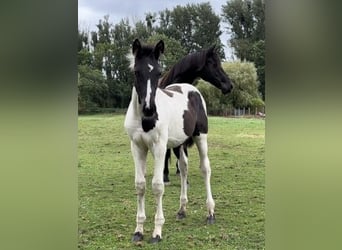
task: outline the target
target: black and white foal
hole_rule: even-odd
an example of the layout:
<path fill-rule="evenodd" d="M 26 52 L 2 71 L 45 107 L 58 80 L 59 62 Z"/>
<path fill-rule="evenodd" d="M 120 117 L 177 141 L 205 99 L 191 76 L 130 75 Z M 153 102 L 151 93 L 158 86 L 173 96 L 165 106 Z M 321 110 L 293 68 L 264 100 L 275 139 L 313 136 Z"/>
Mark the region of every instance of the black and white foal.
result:
<path fill-rule="evenodd" d="M 125 128 L 131 140 L 131 149 L 135 166 L 135 183 L 138 204 L 136 220 L 137 224 L 133 238 L 134 242 L 143 240 L 143 225 L 146 218 L 145 211 L 145 191 L 146 183 L 145 179 L 146 159 L 148 151 L 151 151 L 154 161 L 154 172 L 152 182 L 152 189 L 157 204 L 155 218 L 155 225 L 151 242 L 159 242 L 162 237 L 162 227 L 165 221 L 162 206 L 162 197 L 164 192 L 163 173 L 165 154 L 167 148 L 179 148 L 179 165 L 181 176 L 180 208 L 178 212 L 178 218 L 184 218 L 186 213 L 187 195 L 187 176 L 188 160 L 185 152 L 187 145 L 193 141 L 197 146 L 200 157 L 200 166 L 204 179 L 206 190 L 208 215 L 207 219 L 210 224 L 214 222 L 214 210 L 215 204 L 212 196 L 210 182 L 211 169 L 207 153 L 208 149 L 207 142 L 208 123 L 205 102 L 199 91 L 193 86 L 189 84 L 173 84 L 163 89 L 158 88 L 158 80 L 160 76 L 160 66 L 158 62 L 160 54 L 164 52 L 164 44 L 161 40 L 154 47 L 142 45 L 137 38 L 133 43 L 132 50 L 134 57 L 131 66 L 135 74 L 135 80 L 132 92 L 131 101 L 128 108 L 125 120 Z"/>

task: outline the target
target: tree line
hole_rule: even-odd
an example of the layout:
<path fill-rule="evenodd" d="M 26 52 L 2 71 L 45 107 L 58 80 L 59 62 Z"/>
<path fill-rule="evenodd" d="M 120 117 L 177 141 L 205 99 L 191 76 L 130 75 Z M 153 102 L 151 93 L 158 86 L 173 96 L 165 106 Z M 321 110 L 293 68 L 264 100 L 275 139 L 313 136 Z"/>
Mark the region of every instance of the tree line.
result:
<path fill-rule="evenodd" d="M 232 0 L 223 5 L 221 17 L 214 12 L 209 2 L 198 4 L 188 4 L 184 6 L 177 6 L 172 9 L 166 9 L 157 13 L 146 13 L 145 20 L 140 20 L 131 25 L 127 17 L 112 25 L 107 14 L 97 25 L 97 31 L 78 30 L 78 106 L 80 112 L 97 108 L 127 108 L 130 99 L 133 77 L 132 73 L 129 69 L 126 56 L 130 49 L 132 41 L 136 38 L 148 43 L 154 43 L 162 38 L 166 45 L 166 49 L 162 65 L 165 72 L 182 57 L 189 53 L 203 49 L 215 44 L 221 58 L 225 60 L 224 47 L 220 39 L 221 34 L 220 23 L 223 22 L 227 24 L 231 39 L 228 43 L 234 50 L 235 56 L 243 61 L 249 61 L 255 64 L 258 81 L 249 84 L 257 85 L 256 97 L 264 98 L 265 35 L 264 22 L 264 12 L 265 6 L 263 0 Z M 245 101 L 237 102 L 236 100 L 243 100 L 243 96 L 238 98 L 228 98 L 229 105 L 242 107 L 251 104 Z M 239 95 L 239 91 L 235 91 L 235 95 Z"/>

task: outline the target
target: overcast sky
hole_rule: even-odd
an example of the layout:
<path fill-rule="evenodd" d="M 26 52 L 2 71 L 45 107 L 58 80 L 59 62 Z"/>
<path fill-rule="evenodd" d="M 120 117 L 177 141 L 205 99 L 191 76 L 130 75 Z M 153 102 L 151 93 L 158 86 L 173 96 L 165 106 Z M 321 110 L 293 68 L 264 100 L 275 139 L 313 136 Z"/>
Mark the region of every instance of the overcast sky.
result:
<path fill-rule="evenodd" d="M 208 0 L 142 0 L 78 0 L 78 22 L 81 29 L 92 31 L 97 30 L 96 25 L 105 15 L 109 15 L 109 21 L 114 24 L 120 22 L 122 18 L 128 18 L 132 24 L 136 21 L 145 19 L 145 13 L 150 12 L 152 13 L 167 9 L 172 9 L 177 5 L 185 6 L 188 3 L 199 3 L 208 2 Z M 220 26 L 223 33 L 220 38 L 225 48 L 226 59 L 231 59 L 231 51 L 227 45 L 227 41 L 229 38 L 226 31 L 226 24 L 221 21 Z M 221 6 L 226 4 L 227 0 L 209 0 L 210 3 L 214 11 L 217 15 L 221 16 Z"/>

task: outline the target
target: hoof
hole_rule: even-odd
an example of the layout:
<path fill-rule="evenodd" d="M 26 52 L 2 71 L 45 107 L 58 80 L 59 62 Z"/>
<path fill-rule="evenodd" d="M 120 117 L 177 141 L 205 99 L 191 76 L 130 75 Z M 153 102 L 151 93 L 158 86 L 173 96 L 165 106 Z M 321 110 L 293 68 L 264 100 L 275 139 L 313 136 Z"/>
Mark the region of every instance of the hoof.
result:
<path fill-rule="evenodd" d="M 177 215 L 177 219 L 180 220 L 186 218 L 186 213 L 184 212 L 178 212 Z"/>
<path fill-rule="evenodd" d="M 161 238 L 158 234 L 156 237 L 152 237 L 149 242 L 149 243 L 154 244 L 159 243 L 161 240 Z"/>
<path fill-rule="evenodd" d="M 210 224 L 214 224 L 215 220 L 215 216 L 213 213 L 211 216 L 210 214 L 207 218 L 207 224 L 212 225 Z"/>
<path fill-rule="evenodd" d="M 169 177 L 166 175 L 164 175 L 163 180 L 165 185 L 167 185 L 167 183 L 170 183 Z"/>
<path fill-rule="evenodd" d="M 143 240 L 143 234 L 139 232 L 135 232 L 137 233 L 134 233 L 132 240 L 132 242 L 138 242 Z"/>

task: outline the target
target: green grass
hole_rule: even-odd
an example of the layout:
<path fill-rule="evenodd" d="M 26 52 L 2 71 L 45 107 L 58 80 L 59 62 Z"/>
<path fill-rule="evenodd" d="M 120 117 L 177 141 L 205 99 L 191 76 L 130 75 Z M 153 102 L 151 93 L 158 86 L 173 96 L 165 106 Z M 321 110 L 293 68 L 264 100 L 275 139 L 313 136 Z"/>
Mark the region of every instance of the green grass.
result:
<path fill-rule="evenodd" d="M 206 225 L 205 186 L 198 167 L 199 160 L 196 147 L 189 148 L 189 175 L 190 187 L 188 191 L 188 202 L 187 217 L 181 221 L 176 221 L 176 213 L 179 207 L 180 183 L 179 177 L 175 175 L 175 159 L 173 155 L 170 170 L 171 186 L 166 186 L 163 202 L 164 215 L 166 220 L 163 229 L 163 241 L 156 245 L 147 243 L 152 234 L 155 208 L 155 202 L 151 191 L 152 169 L 152 158 L 149 154 L 148 163 L 146 199 L 146 213 L 147 219 L 144 226 L 145 239 L 142 245 L 136 246 L 130 242 L 135 229 L 136 205 L 136 197 L 134 185 L 134 169 L 129 140 L 123 128 L 124 115 L 107 115 L 79 116 L 79 163 L 78 167 L 79 179 L 79 249 L 163 249 L 265 249 L 265 183 L 264 176 L 265 172 L 264 143 L 265 120 L 253 119 L 213 117 L 209 117 L 209 131 L 208 140 L 212 174 L 211 183 L 213 195 L 216 204 L 215 213 L 217 222 L 213 225 Z"/>

